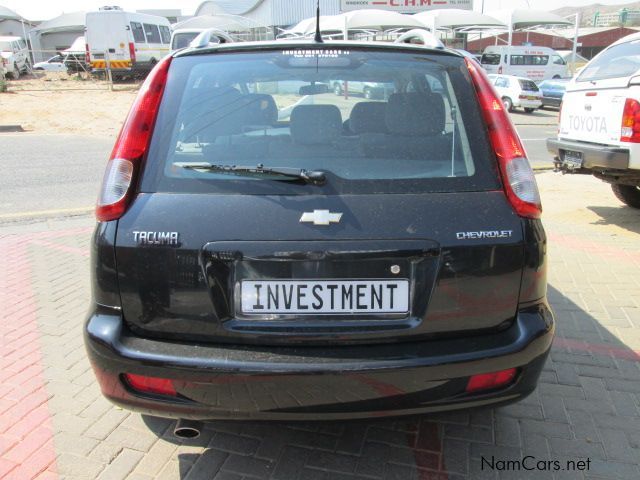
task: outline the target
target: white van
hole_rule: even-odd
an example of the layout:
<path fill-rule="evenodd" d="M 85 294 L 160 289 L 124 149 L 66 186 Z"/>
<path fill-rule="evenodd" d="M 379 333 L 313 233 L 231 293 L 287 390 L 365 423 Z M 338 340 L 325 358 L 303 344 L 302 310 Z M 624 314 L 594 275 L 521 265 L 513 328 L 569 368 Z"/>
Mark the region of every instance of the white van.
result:
<path fill-rule="evenodd" d="M 484 51 L 481 60 L 482 67 L 490 74 L 505 74 L 524 77 L 537 82 L 547 79 L 562 78 L 568 76 L 566 62 L 556 51 L 548 47 L 526 46 L 487 46 Z M 510 55 L 510 62 L 507 63 L 507 55 Z"/>
<path fill-rule="evenodd" d="M 145 74 L 162 58 L 169 53 L 171 34 L 169 21 L 165 17 L 123 11 L 120 7 L 102 7 L 99 11 L 86 13 L 86 43 L 87 63 L 93 71 L 104 71 L 108 59 L 113 76 L 118 77 L 141 73 Z"/>

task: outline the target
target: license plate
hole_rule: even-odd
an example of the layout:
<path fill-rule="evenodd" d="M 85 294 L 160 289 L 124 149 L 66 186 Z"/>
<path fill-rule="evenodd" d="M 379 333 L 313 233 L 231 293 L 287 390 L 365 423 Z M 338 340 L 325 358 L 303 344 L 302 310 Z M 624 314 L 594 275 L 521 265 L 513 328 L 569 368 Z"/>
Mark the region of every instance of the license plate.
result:
<path fill-rule="evenodd" d="M 247 280 L 241 282 L 241 312 L 249 314 L 329 314 L 406 313 L 409 309 L 409 281 L 405 279 L 391 280 L 309 280 L 288 281 L 272 280 Z"/>
<path fill-rule="evenodd" d="M 578 169 L 582 168 L 583 162 L 582 152 L 568 151 L 565 150 L 563 157 L 563 164 L 570 169 Z"/>

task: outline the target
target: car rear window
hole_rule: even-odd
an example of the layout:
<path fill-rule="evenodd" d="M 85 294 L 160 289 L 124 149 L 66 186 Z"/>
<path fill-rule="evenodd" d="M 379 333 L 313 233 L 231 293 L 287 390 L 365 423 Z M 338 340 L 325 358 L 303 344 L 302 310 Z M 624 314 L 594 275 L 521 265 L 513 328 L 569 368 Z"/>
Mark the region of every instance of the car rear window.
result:
<path fill-rule="evenodd" d="M 624 43 L 612 47 L 604 51 L 592 61 L 586 65 L 576 80 L 578 82 L 595 81 L 599 80 L 632 76 L 640 70 L 640 40 Z"/>
<path fill-rule="evenodd" d="M 481 58 L 481 64 L 490 65 L 498 65 L 500 62 L 501 55 L 499 54 L 483 54 Z"/>
<path fill-rule="evenodd" d="M 535 82 L 531 81 L 532 80 L 519 79 L 519 83 L 521 87 L 523 90 L 532 91 L 539 91 L 539 89 Z"/>
<path fill-rule="evenodd" d="M 141 186 L 142 191 L 276 193 L 305 194 L 318 193 L 318 189 L 334 193 L 484 190 L 498 188 L 494 162 L 489 153 L 485 130 L 467 72 L 461 57 L 443 54 L 389 52 L 372 50 L 346 50 L 314 48 L 237 53 L 181 56 L 173 59 Z M 220 166 L 277 167 L 322 171 L 327 177 L 326 185 L 319 187 L 263 176 L 251 176 L 183 167 L 194 162 L 206 162 Z"/>

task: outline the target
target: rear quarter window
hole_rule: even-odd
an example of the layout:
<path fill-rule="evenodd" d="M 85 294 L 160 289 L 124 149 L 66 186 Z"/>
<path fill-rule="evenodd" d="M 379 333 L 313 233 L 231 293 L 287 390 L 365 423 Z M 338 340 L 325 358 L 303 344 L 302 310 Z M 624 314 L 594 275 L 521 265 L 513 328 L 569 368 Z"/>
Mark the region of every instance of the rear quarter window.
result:
<path fill-rule="evenodd" d="M 163 25 L 159 27 L 161 38 L 163 44 L 167 44 L 170 43 L 171 35 L 169 27 Z"/>
<path fill-rule="evenodd" d="M 486 135 L 471 82 L 461 57 L 443 54 L 405 53 L 363 50 L 321 52 L 315 49 L 311 51 L 299 50 L 180 56 L 173 60 L 159 113 L 141 186 L 142 191 L 310 194 L 315 193 L 393 193 L 439 191 L 475 191 L 499 188 L 494 160 L 488 146 Z M 187 168 L 181 165 L 204 162 L 220 165 L 279 167 L 324 171 L 327 177 L 326 185 L 312 188 L 293 182 Z M 359 88 L 349 93 L 349 83 Z"/>

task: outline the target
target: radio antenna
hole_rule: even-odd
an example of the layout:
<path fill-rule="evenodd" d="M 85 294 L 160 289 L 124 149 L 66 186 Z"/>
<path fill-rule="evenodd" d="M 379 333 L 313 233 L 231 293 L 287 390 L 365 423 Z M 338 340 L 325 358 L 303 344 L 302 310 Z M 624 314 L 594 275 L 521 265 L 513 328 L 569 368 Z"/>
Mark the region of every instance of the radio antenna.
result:
<path fill-rule="evenodd" d="M 320 0 L 317 1 L 316 20 L 316 29 L 315 34 L 314 41 L 318 43 L 323 43 L 323 41 L 320 28 Z"/>

